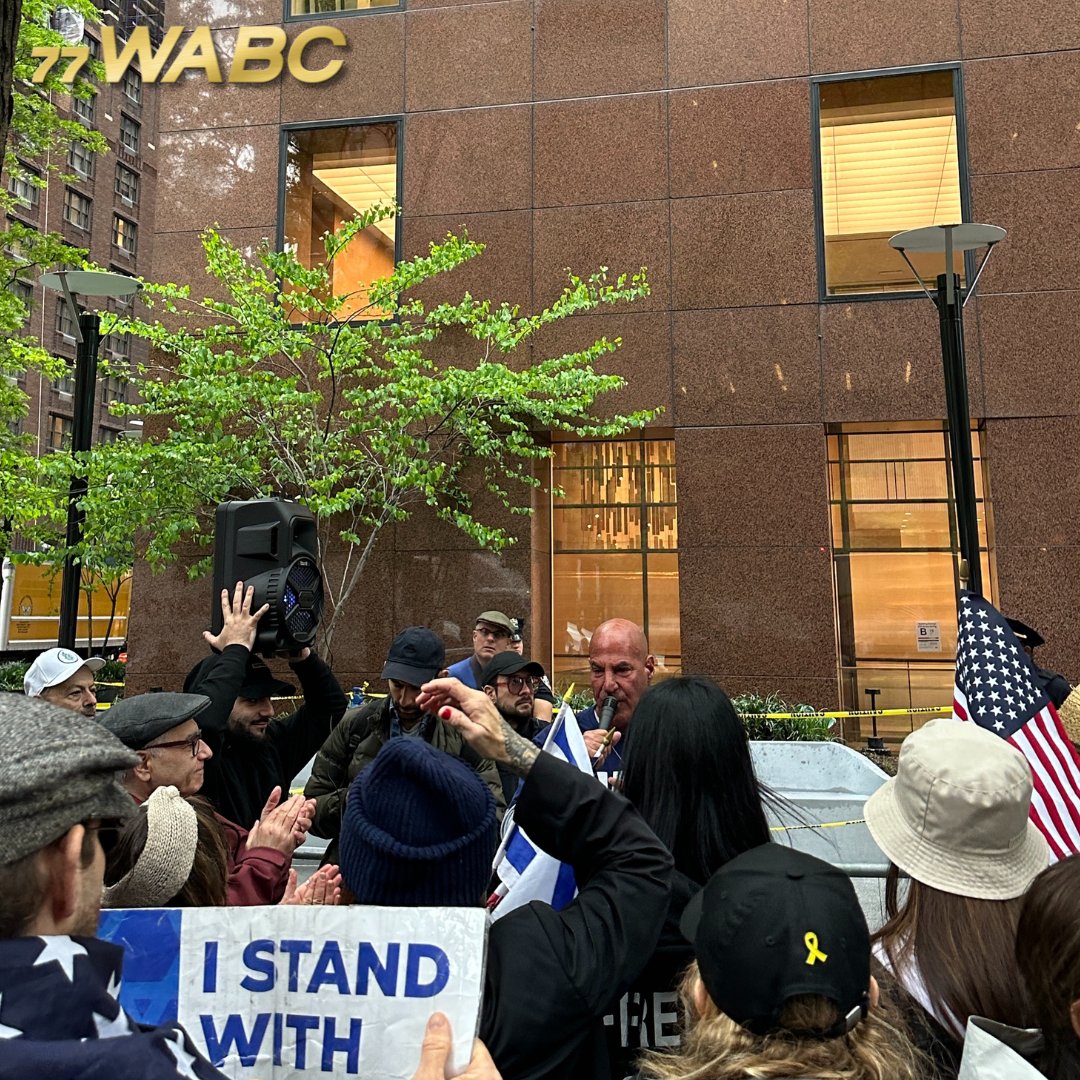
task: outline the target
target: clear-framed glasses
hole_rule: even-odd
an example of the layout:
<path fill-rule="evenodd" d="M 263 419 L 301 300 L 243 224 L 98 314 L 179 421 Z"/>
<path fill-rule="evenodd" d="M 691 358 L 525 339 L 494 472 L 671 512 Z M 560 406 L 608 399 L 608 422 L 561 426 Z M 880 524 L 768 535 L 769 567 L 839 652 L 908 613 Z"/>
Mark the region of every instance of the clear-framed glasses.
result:
<path fill-rule="evenodd" d="M 198 730 L 186 739 L 155 743 L 144 748 L 147 750 L 153 750 L 165 748 L 169 748 L 188 747 L 192 757 L 197 756 L 199 746 L 202 741 L 202 730 Z"/>
<path fill-rule="evenodd" d="M 506 677 L 508 690 L 515 695 L 527 687 L 534 696 L 542 682 L 541 677 L 534 675 L 514 675 Z"/>

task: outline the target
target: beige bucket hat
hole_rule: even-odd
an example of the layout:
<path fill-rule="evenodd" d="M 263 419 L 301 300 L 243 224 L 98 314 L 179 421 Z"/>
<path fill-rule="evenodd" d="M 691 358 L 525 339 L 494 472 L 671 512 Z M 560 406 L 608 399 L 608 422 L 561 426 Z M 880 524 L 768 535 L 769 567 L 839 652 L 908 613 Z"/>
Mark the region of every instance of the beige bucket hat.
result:
<path fill-rule="evenodd" d="M 1024 894 L 1034 877 L 1048 865 L 1048 844 L 1028 817 L 1033 782 L 1025 757 L 1003 739 L 970 722 L 937 718 L 905 738 L 900 751 L 897 773 L 866 801 L 864 815 L 873 839 L 891 861 L 917 881 L 945 892 L 980 899 L 1006 900 Z"/>
<path fill-rule="evenodd" d="M 1067 737 L 1075 744 L 1080 744 L 1080 688 L 1075 688 L 1057 711 Z"/>

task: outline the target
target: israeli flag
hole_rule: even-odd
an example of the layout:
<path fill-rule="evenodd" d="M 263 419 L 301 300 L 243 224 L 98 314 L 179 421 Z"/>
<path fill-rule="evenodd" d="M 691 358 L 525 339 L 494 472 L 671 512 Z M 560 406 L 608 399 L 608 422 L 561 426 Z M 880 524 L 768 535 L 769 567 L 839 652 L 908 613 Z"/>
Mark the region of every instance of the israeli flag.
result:
<path fill-rule="evenodd" d="M 560 911 L 573 900 L 577 893 L 572 867 L 550 856 L 532 842 L 524 830 L 512 821 L 509 829 L 504 830 L 504 839 L 495 857 L 493 867 L 501 881 L 499 892 L 501 896 L 491 913 L 492 921 L 534 900 L 541 901 Z M 547 734 L 542 750 L 573 765 L 586 774 L 593 776 L 592 764 L 573 710 L 565 699 Z"/>

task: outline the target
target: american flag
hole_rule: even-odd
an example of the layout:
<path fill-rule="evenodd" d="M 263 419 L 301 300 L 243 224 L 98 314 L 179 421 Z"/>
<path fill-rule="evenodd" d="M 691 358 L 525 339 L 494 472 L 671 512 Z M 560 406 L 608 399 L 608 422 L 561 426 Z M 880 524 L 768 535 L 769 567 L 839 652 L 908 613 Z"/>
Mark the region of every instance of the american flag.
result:
<path fill-rule="evenodd" d="M 1055 860 L 1080 853 L 1080 759 L 1065 733 L 1055 709 L 1037 681 L 1033 665 L 1003 617 L 988 601 L 974 594 L 962 592 L 959 608 L 954 701 L 954 715 L 961 720 L 970 720 L 1005 739 L 1025 756 L 1031 769 L 1034 785 L 1030 813 L 1031 819 L 1047 839 Z"/>

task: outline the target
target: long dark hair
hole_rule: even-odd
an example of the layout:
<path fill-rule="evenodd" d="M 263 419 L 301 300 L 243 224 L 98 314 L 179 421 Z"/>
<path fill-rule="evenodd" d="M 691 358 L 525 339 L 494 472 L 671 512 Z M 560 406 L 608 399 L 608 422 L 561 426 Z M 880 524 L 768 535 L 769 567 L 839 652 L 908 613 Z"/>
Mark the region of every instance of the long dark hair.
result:
<path fill-rule="evenodd" d="M 903 985 L 905 973 L 917 971 L 940 1022 L 958 1042 L 963 1039 L 968 1016 L 976 1015 L 1017 1027 L 1030 1027 L 1032 1012 L 1012 955 L 1022 898 L 1003 900 L 980 899 L 947 893 L 912 879 L 902 903 L 899 898 L 899 871 L 892 865 L 886 877 L 885 905 L 888 921 L 871 937 L 884 951 L 893 972 Z"/>
<path fill-rule="evenodd" d="M 1080 999 L 1080 856 L 1072 856 L 1043 871 L 1036 877 L 1025 897 L 1018 925 L 1015 954 L 1017 963 L 1031 999 L 1034 1017 L 1046 1040 L 1046 1048 L 1038 1063 L 1041 1072 L 1051 1080 L 1064 1080 L 1080 1076 L 1080 1036 L 1073 1027 L 1071 1009 Z"/>
<path fill-rule="evenodd" d="M 646 691 L 635 709 L 621 773 L 623 791 L 674 857 L 676 869 L 703 885 L 715 871 L 734 856 L 771 840 L 762 800 L 763 791 L 754 774 L 746 733 L 726 693 L 711 680 L 697 676 L 669 678 Z"/>

